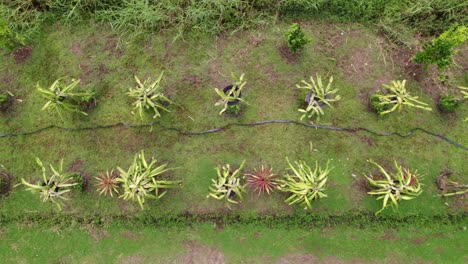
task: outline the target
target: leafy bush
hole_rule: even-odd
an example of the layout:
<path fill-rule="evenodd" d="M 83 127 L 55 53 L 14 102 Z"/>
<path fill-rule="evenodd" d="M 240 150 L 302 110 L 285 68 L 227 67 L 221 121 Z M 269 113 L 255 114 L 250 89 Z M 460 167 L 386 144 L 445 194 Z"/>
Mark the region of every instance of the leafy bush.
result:
<path fill-rule="evenodd" d="M 126 171 L 119 167 L 116 167 L 120 173 L 116 180 L 123 188 L 122 194 L 118 197 L 126 200 L 130 200 L 139 204 L 142 210 L 144 207 L 145 199 L 149 198 L 152 199 L 161 199 L 168 191 L 160 191 L 164 189 L 175 188 L 181 181 L 174 181 L 158 179 L 158 176 L 172 169 L 166 168 L 167 164 L 157 166 L 157 159 L 152 158 L 150 163 L 146 161 L 143 150 L 138 154 L 136 154 L 133 162 L 130 166 L 127 171 Z"/>
<path fill-rule="evenodd" d="M 244 79 L 244 72 L 238 77 L 233 73 L 231 73 L 232 83 L 232 87 L 227 90 L 228 91 L 223 91 L 215 87 L 215 91 L 221 99 L 215 103 L 215 106 L 222 105 L 223 107 L 219 113 L 219 115 L 223 114 L 226 110 L 231 113 L 238 114 L 240 110 L 239 102 L 243 102 L 246 103 L 244 99 L 241 98 L 242 89 L 243 89 L 246 83 Z"/>
<path fill-rule="evenodd" d="M 297 23 L 292 23 L 294 24 L 290 25 L 289 30 L 285 33 L 285 37 L 287 41 L 288 45 L 288 46 L 293 53 L 295 53 L 298 51 L 302 51 L 307 43 L 311 42 L 311 38 L 307 37 L 302 30 L 302 27 Z"/>
<path fill-rule="evenodd" d="M 441 99 L 440 97 L 439 105 L 440 109 L 444 112 L 449 112 L 447 113 L 455 112 L 455 111 L 460 105 L 461 101 L 453 95 L 451 94 L 442 94 Z"/>
<path fill-rule="evenodd" d="M 276 179 L 277 174 L 272 173 L 272 168 L 264 167 L 263 164 L 260 168 L 256 169 L 254 173 L 252 174 L 246 174 L 247 178 L 247 181 L 249 185 L 253 190 L 258 192 L 258 196 L 266 192 L 268 194 L 274 190 L 278 184 L 278 183 Z"/>
<path fill-rule="evenodd" d="M 329 168 L 329 160 L 324 168 L 320 167 L 317 160 L 314 169 L 307 165 L 305 161 L 296 161 L 295 166 L 291 164 L 288 158 L 286 158 L 289 165 L 289 169 L 294 173 L 284 175 L 284 179 L 280 179 L 278 189 L 284 192 L 291 193 L 291 195 L 284 201 L 290 205 L 297 203 L 299 203 L 304 206 L 304 209 L 312 209 L 311 201 L 326 197 L 328 196 L 325 193 L 326 187 L 326 183 L 328 179 L 328 175 L 332 168 Z"/>
<path fill-rule="evenodd" d="M 384 177 L 384 179 L 374 179 L 373 175 L 368 176 L 364 175 L 367 180 L 368 185 L 372 190 L 367 194 L 378 196 L 376 200 L 383 200 L 382 208 L 375 213 L 377 215 L 390 205 L 391 205 L 394 210 L 397 209 L 400 200 L 409 200 L 414 199 L 422 193 L 422 190 L 420 182 L 421 176 L 416 173 L 418 171 L 410 172 L 410 170 L 398 165 L 395 160 L 394 164 L 397 172 L 389 173 L 382 167 L 378 164 L 370 160 L 368 162 L 377 166 Z"/>
<path fill-rule="evenodd" d="M 63 112 L 76 112 L 84 115 L 88 114 L 80 110 L 80 103 L 89 103 L 94 96 L 96 92 L 90 90 L 86 91 L 80 91 L 76 92 L 74 91 L 80 81 L 72 79 L 70 84 L 63 84 L 62 80 L 63 78 L 58 79 L 47 89 L 42 88 L 38 82 L 37 87 L 39 94 L 48 100 L 41 109 L 46 110 L 57 113 L 63 121 Z"/>
<path fill-rule="evenodd" d="M 230 164 L 225 165 L 216 167 L 217 174 L 217 178 L 212 180 L 212 184 L 209 188 L 210 191 L 207 198 L 212 197 L 218 200 L 224 200 L 227 204 L 230 209 L 229 203 L 237 204 L 239 202 L 235 200 L 236 196 L 241 202 L 243 199 L 242 193 L 246 193 L 245 185 L 241 184 L 241 179 L 240 173 L 245 163 L 245 159 L 241 164 L 238 169 L 232 171 Z"/>
<path fill-rule="evenodd" d="M 73 173 L 63 173 L 63 160 L 61 160 L 59 167 L 57 170 L 51 165 L 50 166 L 51 172 L 52 170 L 52 175 L 48 176 L 45 168 L 42 162 L 39 158 L 36 158 L 37 165 L 41 166 L 43 179 L 35 184 L 27 182 L 22 178 L 20 182 L 28 188 L 26 189 L 35 193 L 39 192 L 43 202 L 52 202 L 57 205 L 59 212 L 61 209 L 61 205 L 60 200 L 64 200 L 68 199 L 63 195 L 71 191 L 74 186 L 80 185 L 81 174 Z"/>
<path fill-rule="evenodd" d="M 97 190 L 101 196 L 103 194 L 105 195 L 109 195 L 113 198 L 113 193 L 119 193 L 118 189 L 119 185 L 119 183 L 117 180 L 117 176 L 115 175 L 113 169 L 111 172 L 107 171 L 105 172 L 107 173 L 101 173 L 100 172 L 99 177 L 95 177 L 98 186 Z"/>
<path fill-rule="evenodd" d="M 372 95 L 371 99 L 371 103 L 374 108 L 380 115 L 384 115 L 392 112 L 396 110 L 401 111 L 403 105 L 406 105 L 430 111 L 433 109 L 426 107 L 428 104 L 419 101 L 417 96 L 413 96 L 407 91 L 405 86 L 406 80 L 402 81 L 392 81 L 390 85 L 383 84 L 383 87 L 387 89 L 383 94 L 379 93 Z"/>
<path fill-rule="evenodd" d="M 375 112 L 379 114 L 388 110 L 391 108 L 391 104 L 382 104 L 381 97 L 379 94 L 373 94 L 370 99 L 370 103 Z"/>
<path fill-rule="evenodd" d="M 336 95 L 338 89 L 331 89 L 333 78 L 334 77 L 330 77 L 329 82 L 326 87 L 324 87 L 321 78 L 321 76 L 317 74 L 317 81 L 316 83 L 312 76 L 310 78 L 311 83 L 309 83 L 304 80 L 300 81 L 303 85 L 296 84 L 297 89 L 304 89 L 310 94 L 310 98 L 307 103 L 307 107 L 304 109 L 298 109 L 299 112 L 303 113 L 300 119 L 301 120 L 306 117 L 310 119 L 316 116 L 316 121 L 318 121 L 321 115 L 324 115 L 323 107 L 327 105 L 332 108 L 333 108 L 330 103 L 341 99 L 340 95 Z"/>
<path fill-rule="evenodd" d="M 457 52 L 454 48 L 464 43 L 468 38 L 468 27 L 464 25 L 454 25 L 444 32 L 439 36 L 432 40 L 430 44 L 426 45 L 423 51 L 419 51 L 415 56 L 414 61 L 425 65 L 434 64 L 438 66 L 439 73 L 441 72 L 452 64 L 452 56 Z"/>
<path fill-rule="evenodd" d="M 164 95 L 160 83 L 164 73 L 163 71 L 159 76 L 154 82 L 150 83 L 151 82 L 150 78 L 146 79 L 142 84 L 137 76 L 134 76 L 137 86 L 128 90 L 130 91 L 126 93 L 133 99 L 137 99 L 133 103 L 135 106 L 134 110 L 138 110 L 141 119 L 143 120 L 143 111 L 151 109 L 154 113 L 153 119 L 161 116 L 160 109 L 165 111 L 170 112 L 162 103 L 167 103 L 172 104 L 173 102 Z"/>
<path fill-rule="evenodd" d="M 3 49 L 8 51 L 13 49 L 19 45 L 24 45 L 24 38 L 22 37 L 18 34 L 13 32 L 9 27 L 7 20 L 4 19 L 0 17 L 0 49 Z"/>

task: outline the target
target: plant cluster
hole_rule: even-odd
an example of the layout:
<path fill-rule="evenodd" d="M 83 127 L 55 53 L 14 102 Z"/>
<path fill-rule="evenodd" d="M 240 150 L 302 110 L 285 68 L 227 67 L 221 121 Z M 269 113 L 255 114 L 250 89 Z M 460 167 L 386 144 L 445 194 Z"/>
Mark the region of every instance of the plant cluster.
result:
<path fill-rule="evenodd" d="M 317 160 L 314 169 L 311 167 L 304 161 L 296 161 L 294 166 L 287 157 L 286 159 L 292 174 L 288 174 L 284 175 L 284 179 L 279 180 L 278 190 L 292 194 L 284 201 L 290 205 L 297 203 L 299 203 L 304 206 L 304 209 L 312 209 L 311 201 L 326 197 L 328 196 L 325 193 L 328 176 L 332 168 L 329 168 L 329 160 L 324 168 L 320 167 Z"/>
<path fill-rule="evenodd" d="M 440 99 L 439 104 L 440 109 L 444 112 L 450 113 L 455 112 L 456 109 L 460 106 L 461 102 L 457 97 L 451 94 L 442 94 Z"/>
<path fill-rule="evenodd" d="M 468 26 L 464 25 L 453 25 L 453 26 L 434 39 L 433 39 L 431 43 L 425 46 L 424 50 L 417 53 L 414 59 L 415 62 L 422 63 L 426 67 L 431 64 L 436 64 L 440 73 L 452 64 L 452 57 L 456 52 L 455 48 L 460 45 L 464 43 L 468 38 Z"/>
<path fill-rule="evenodd" d="M 292 23 L 294 24 L 290 25 L 289 30 L 285 33 L 285 37 L 289 48 L 290 48 L 291 52 L 295 53 L 298 51 L 302 51 L 307 43 L 311 42 L 311 38 L 307 37 L 303 31 L 301 26 L 297 23 Z"/>
<path fill-rule="evenodd" d="M 231 73 L 232 85 L 228 86 L 223 90 L 216 88 L 215 87 L 215 91 L 220 98 L 218 102 L 215 103 L 215 107 L 221 105 L 223 107 L 219 113 L 219 115 L 223 114 L 226 111 L 230 113 L 237 114 L 240 112 L 240 102 L 246 103 L 244 99 L 241 98 L 243 88 L 246 84 L 246 81 L 244 79 L 244 72 L 238 77 L 233 73 Z"/>
<path fill-rule="evenodd" d="M 147 79 L 142 83 L 137 76 L 134 76 L 137 86 L 130 88 L 126 95 L 136 100 L 132 103 L 135 105 L 134 109 L 138 111 L 140 117 L 143 121 L 143 114 L 145 110 L 152 110 L 154 114 L 153 118 L 160 117 L 161 115 L 160 110 L 168 112 L 170 111 L 164 106 L 165 103 L 169 104 L 173 104 L 173 102 L 165 96 L 160 85 L 164 72 L 161 72 L 158 78 L 153 82 L 151 82 L 150 78 Z"/>
<path fill-rule="evenodd" d="M 273 173 L 273 169 L 261 165 L 260 168 L 255 169 L 254 173 L 250 173 L 244 174 L 247 178 L 248 185 L 253 189 L 253 191 L 258 193 L 258 197 L 264 193 L 270 194 L 277 187 L 278 183 L 277 179 L 277 174 Z"/>
<path fill-rule="evenodd" d="M 426 106 L 429 105 L 420 101 L 419 101 L 417 96 L 412 96 L 407 90 L 405 86 L 406 84 L 406 80 L 401 81 L 392 81 L 390 85 L 382 84 L 385 89 L 384 93 L 377 93 L 371 96 L 371 104 L 374 108 L 375 111 L 381 115 L 384 115 L 392 112 L 396 110 L 401 111 L 403 105 L 407 105 L 412 107 L 419 108 L 424 110 L 431 111 L 432 109 Z"/>
<path fill-rule="evenodd" d="M 55 204 L 60 212 L 62 207 L 61 200 L 67 200 L 65 194 L 70 192 L 74 186 L 80 185 L 82 180 L 81 175 L 73 172 L 71 173 L 63 173 L 63 161 L 62 159 L 57 170 L 51 164 L 50 166 L 51 174 L 48 174 L 42 162 L 39 158 L 36 158 L 36 163 L 41 167 L 42 171 L 42 180 L 36 183 L 30 183 L 22 178 L 21 180 L 22 184 L 26 186 L 28 191 L 29 190 L 36 194 L 38 191 L 43 202 L 51 202 Z"/>
<path fill-rule="evenodd" d="M 438 186 L 438 187 L 442 192 L 441 196 L 447 197 L 452 196 L 461 195 L 463 194 L 468 193 L 468 184 L 462 184 L 454 180 L 448 178 L 452 178 L 453 173 L 449 171 L 444 171 L 437 177 L 436 182 Z"/>
<path fill-rule="evenodd" d="M 80 110 L 81 104 L 84 103 L 88 103 L 94 98 L 95 92 L 91 90 L 83 91 L 76 91 L 77 86 L 81 80 L 72 79 L 70 83 L 66 85 L 63 81 L 63 78 L 60 78 L 53 82 L 53 83 L 50 87 L 46 89 L 37 84 L 37 89 L 40 95 L 47 100 L 47 101 L 42 108 L 42 110 L 47 110 L 50 112 L 54 112 L 59 115 L 63 121 L 63 113 L 68 112 L 74 112 L 86 115 L 88 114 Z"/>
<path fill-rule="evenodd" d="M 378 196 L 376 200 L 383 200 L 382 208 L 375 213 L 377 215 L 390 205 L 391 205 L 394 210 L 398 208 L 399 202 L 402 200 L 412 200 L 419 196 L 422 192 L 421 184 L 420 183 L 421 177 L 416 171 L 412 172 L 408 169 L 404 168 L 394 161 L 396 171 L 392 173 L 387 172 L 383 167 L 369 159 L 370 163 L 378 167 L 381 174 L 384 178 L 382 179 L 377 179 L 377 175 L 364 176 L 367 180 L 368 185 L 372 190 L 367 194 Z"/>
<path fill-rule="evenodd" d="M 321 76 L 317 74 L 317 81 L 315 81 L 311 75 L 310 79 L 310 83 L 302 79 L 301 84 L 296 84 L 297 89 L 303 89 L 307 91 L 307 95 L 305 99 L 307 105 L 304 110 L 303 108 L 297 110 L 303 114 L 300 119 L 301 120 L 306 117 L 310 119 L 315 116 L 317 121 L 319 120 L 321 115 L 324 115 L 323 107 L 328 106 L 333 109 L 331 102 L 337 101 L 341 99 L 340 95 L 337 95 L 338 89 L 332 89 L 333 76 L 331 76 L 328 83 L 325 88 L 322 82 Z"/>
<path fill-rule="evenodd" d="M 2 94 L 4 93 L 0 93 L 0 111 L 4 111 L 8 108 L 11 103 L 12 95 L 8 93 Z"/>
<path fill-rule="evenodd" d="M 11 50 L 20 45 L 24 45 L 24 38 L 22 37 L 18 34 L 12 31 L 9 25 L 7 20 L 1 17 L 0 18 L 0 49 L 7 50 L 7 51 Z"/>
<path fill-rule="evenodd" d="M 229 163 L 225 165 L 216 167 L 217 177 L 216 179 L 212 179 L 212 183 L 209 189 L 210 191 L 207 197 L 211 197 L 216 199 L 225 201 L 229 208 L 229 203 L 237 204 L 238 203 L 237 199 L 242 202 L 243 198 L 242 193 L 246 193 L 245 184 L 240 183 L 243 178 L 240 173 L 245 163 L 245 159 L 238 168 L 234 170 L 231 167 Z"/>
<path fill-rule="evenodd" d="M 135 155 L 133 162 L 127 170 L 117 167 L 117 169 L 120 173 L 120 175 L 116 177 L 115 181 L 111 181 L 110 189 L 114 189 L 117 187 L 111 185 L 115 182 L 121 184 L 122 194 L 118 197 L 126 200 L 130 200 L 138 203 L 143 210 L 144 208 L 145 199 L 160 199 L 168 192 L 164 189 L 175 188 L 181 182 L 162 179 L 159 176 L 172 169 L 167 167 L 167 164 L 157 165 L 157 160 L 152 158 L 150 162 L 147 161 L 144 155 L 143 149 L 140 153 Z"/>
<path fill-rule="evenodd" d="M 117 176 L 114 172 L 113 169 L 111 172 L 107 171 L 104 173 L 99 173 L 99 176 L 94 178 L 96 179 L 98 188 L 97 189 L 100 195 L 110 195 L 112 198 L 114 193 L 119 193 L 118 189 L 120 186 L 119 187 L 119 182 L 117 180 Z"/>

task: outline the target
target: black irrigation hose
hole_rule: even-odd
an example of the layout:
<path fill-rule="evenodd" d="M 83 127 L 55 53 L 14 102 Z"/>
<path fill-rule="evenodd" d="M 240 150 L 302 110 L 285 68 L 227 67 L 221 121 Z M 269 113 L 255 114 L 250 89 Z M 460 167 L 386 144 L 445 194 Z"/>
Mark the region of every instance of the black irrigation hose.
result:
<path fill-rule="evenodd" d="M 379 133 L 366 128 L 356 127 L 358 128 L 344 128 L 338 127 L 304 123 L 291 120 L 266 120 L 250 123 L 231 123 L 220 127 L 202 131 L 185 131 L 181 129 L 173 127 L 167 127 L 161 124 L 158 121 L 145 124 L 135 125 L 122 122 L 108 125 L 97 125 L 88 127 L 74 128 L 70 128 L 52 125 L 28 132 L 13 133 L 5 134 L 0 134 L 0 138 L 23 136 L 31 135 L 52 129 L 58 129 L 68 131 L 75 131 L 90 130 L 110 128 L 121 126 L 133 128 L 146 127 L 150 127 L 154 125 L 158 125 L 163 129 L 175 131 L 183 135 L 200 135 L 217 132 L 227 129 L 232 126 L 255 126 L 276 123 L 295 124 L 311 128 L 354 133 L 359 131 L 363 131 L 378 136 L 398 136 L 402 138 L 406 138 L 412 135 L 417 131 L 420 131 L 431 136 L 441 139 L 450 144 L 463 150 L 468 150 L 468 148 L 454 141 L 449 139 L 444 136 L 418 127 L 411 130 L 405 134 L 401 134 L 397 132 L 391 132 Z"/>

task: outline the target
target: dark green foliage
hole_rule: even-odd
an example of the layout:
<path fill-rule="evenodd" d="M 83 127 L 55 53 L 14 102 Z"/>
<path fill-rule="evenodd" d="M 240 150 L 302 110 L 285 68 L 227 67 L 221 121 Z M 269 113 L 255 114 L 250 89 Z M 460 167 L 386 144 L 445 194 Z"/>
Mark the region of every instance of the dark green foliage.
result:
<path fill-rule="evenodd" d="M 424 50 L 417 53 L 414 59 L 415 62 L 422 63 L 427 67 L 427 65 L 434 64 L 438 66 L 439 72 L 441 72 L 452 64 L 452 56 L 457 52 L 454 48 L 464 43 L 468 38 L 468 27 L 464 25 L 459 26 L 455 25 L 449 29 L 436 38 L 432 40 L 431 44 L 426 45 Z"/>
<path fill-rule="evenodd" d="M 379 97 L 378 94 L 373 94 L 370 99 L 370 103 L 372 108 L 376 113 L 380 114 L 385 111 L 389 110 L 391 107 L 391 105 L 387 104 L 381 104 L 382 102 Z"/>
<path fill-rule="evenodd" d="M 0 17 L 0 49 L 8 50 L 8 51 L 13 49 L 19 45 L 24 45 L 24 39 L 19 35 L 12 31 L 9 27 L 8 22 L 4 19 Z"/>
<path fill-rule="evenodd" d="M 285 35 L 286 41 L 287 39 L 288 46 L 293 53 L 295 53 L 304 49 L 304 47 L 307 43 L 311 42 L 311 39 L 306 36 L 302 30 L 302 27 L 297 23 L 293 23 L 290 27 L 288 31 Z"/>
<path fill-rule="evenodd" d="M 441 99 L 440 97 L 439 105 L 440 109 L 444 112 L 449 112 L 447 113 L 455 112 L 455 111 L 460 105 L 461 101 L 453 95 L 449 94 L 442 94 Z"/>

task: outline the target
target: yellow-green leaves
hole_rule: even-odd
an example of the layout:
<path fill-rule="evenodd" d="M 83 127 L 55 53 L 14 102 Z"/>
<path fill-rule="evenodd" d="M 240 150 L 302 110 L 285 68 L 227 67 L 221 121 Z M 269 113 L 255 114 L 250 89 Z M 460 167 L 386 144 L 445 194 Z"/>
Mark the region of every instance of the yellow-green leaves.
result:
<path fill-rule="evenodd" d="M 416 171 L 412 172 L 408 169 L 404 168 L 395 161 L 394 160 L 395 172 L 391 173 L 387 172 L 382 166 L 371 160 L 368 160 L 368 162 L 378 167 L 380 173 L 371 176 L 363 175 L 367 180 L 369 186 L 372 190 L 368 192 L 368 194 L 377 196 L 377 200 L 383 199 L 382 208 L 375 213 L 377 215 L 390 205 L 395 209 L 397 209 L 400 200 L 410 200 L 415 198 L 423 192 L 419 181 L 422 177 Z M 381 178 L 374 179 L 380 174 Z"/>
<path fill-rule="evenodd" d="M 130 88 L 127 93 L 131 98 L 136 100 L 133 103 L 134 109 L 138 111 L 140 118 L 143 119 L 143 114 L 145 110 L 152 110 L 154 114 L 153 118 L 160 117 L 161 115 L 160 110 L 163 110 L 167 112 L 171 112 L 162 104 L 165 102 L 170 104 L 174 103 L 162 93 L 162 88 L 160 85 L 164 72 L 161 72 L 158 78 L 152 83 L 150 77 L 143 82 L 136 76 L 134 76 L 137 86 Z"/>
<path fill-rule="evenodd" d="M 243 179 L 240 173 L 245 163 L 245 159 L 241 164 L 236 170 L 232 170 L 230 164 L 225 165 L 216 167 L 217 177 L 216 179 L 212 179 L 212 183 L 209 189 L 210 191 L 207 197 L 211 197 L 220 200 L 224 200 L 227 204 L 229 209 L 229 203 L 237 204 L 236 195 L 241 202 L 243 199 L 242 193 L 246 192 L 245 188 L 245 184 L 240 183 Z"/>
<path fill-rule="evenodd" d="M 295 165 L 290 162 L 288 158 L 286 158 L 287 161 L 292 174 L 286 174 L 283 179 L 278 180 L 279 183 L 278 190 L 292 194 L 284 201 L 290 205 L 297 203 L 303 204 L 305 210 L 313 208 L 311 202 L 314 200 L 327 197 L 325 193 L 328 176 L 332 168 L 329 168 L 329 159 L 323 169 L 316 160 L 315 168 L 310 167 L 306 162 L 301 160 L 295 162 Z"/>

